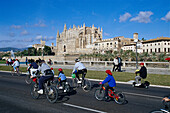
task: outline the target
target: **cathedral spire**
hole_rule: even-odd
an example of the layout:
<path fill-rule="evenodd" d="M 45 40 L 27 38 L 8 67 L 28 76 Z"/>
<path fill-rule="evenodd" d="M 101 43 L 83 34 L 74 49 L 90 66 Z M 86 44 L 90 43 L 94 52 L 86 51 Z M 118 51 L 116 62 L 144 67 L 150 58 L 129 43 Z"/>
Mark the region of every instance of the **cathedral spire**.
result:
<path fill-rule="evenodd" d="M 84 22 L 83 27 L 85 27 L 85 23 Z"/>
<path fill-rule="evenodd" d="M 76 27 L 73 23 L 73 29 L 77 28 Z"/>
<path fill-rule="evenodd" d="M 98 34 L 100 31 L 100 27 L 98 27 Z"/>
<path fill-rule="evenodd" d="M 67 31 L 67 28 L 65 23 L 64 27 L 64 31 Z"/>
<path fill-rule="evenodd" d="M 59 29 L 57 32 L 57 38 L 61 37 L 59 35 Z"/>

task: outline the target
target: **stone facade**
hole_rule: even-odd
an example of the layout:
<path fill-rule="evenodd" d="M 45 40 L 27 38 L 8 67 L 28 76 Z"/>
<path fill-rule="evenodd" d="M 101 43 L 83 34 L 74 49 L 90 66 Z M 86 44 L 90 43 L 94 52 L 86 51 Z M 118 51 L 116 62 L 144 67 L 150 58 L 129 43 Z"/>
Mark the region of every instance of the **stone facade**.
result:
<path fill-rule="evenodd" d="M 94 25 L 91 26 L 93 27 L 86 27 L 84 23 L 83 27 L 77 27 L 74 25 L 73 24 L 73 28 L 70 28 L 67 30 L 66 24 L 65 24 L 63 32 L 59 34 L 59 30 L 57 33 L 56 45 L 57 47 L 56 51 L 56 55 L 63 55 L 67 54 L 71 55 L 78 54 L 93 53 L 92 47 L 95 42 L 100 42 L 102 39 L 102 29 L 94 27 Z"/>

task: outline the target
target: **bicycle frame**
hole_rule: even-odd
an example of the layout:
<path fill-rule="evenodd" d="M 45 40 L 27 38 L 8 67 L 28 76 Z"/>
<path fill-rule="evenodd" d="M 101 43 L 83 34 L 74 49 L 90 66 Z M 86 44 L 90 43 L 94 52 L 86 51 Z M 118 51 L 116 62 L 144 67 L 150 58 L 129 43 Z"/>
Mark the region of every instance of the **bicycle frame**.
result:
<path fill-rule="evenodd" d="M 118 99 L 119 98 L 115 93 L 113 90 L 109 89 L 108 91 L 108 95 L 109 97 Z M 105 90 L 105 88 L 102 84 L 102 89 Z"/>

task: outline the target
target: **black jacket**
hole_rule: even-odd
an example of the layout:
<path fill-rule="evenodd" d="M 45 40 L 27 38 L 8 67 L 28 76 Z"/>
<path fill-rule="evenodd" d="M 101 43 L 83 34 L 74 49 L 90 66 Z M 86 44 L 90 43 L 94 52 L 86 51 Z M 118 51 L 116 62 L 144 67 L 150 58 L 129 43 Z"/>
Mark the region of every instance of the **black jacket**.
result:
<path fill-rule="evenodd" d="M 139 71 L 135 73 L 140 73 L 140 78 L 141 76 L 144 80 L 147 76 L 147 70 L 145 66 L 141 67 L 140 71 Z"/>

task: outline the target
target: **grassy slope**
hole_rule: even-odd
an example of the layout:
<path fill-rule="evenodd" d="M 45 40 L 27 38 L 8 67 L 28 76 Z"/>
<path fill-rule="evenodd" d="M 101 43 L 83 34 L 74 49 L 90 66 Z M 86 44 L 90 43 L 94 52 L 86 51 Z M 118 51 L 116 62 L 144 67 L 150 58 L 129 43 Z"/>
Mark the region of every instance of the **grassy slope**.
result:
<path fill-rule="evenodd" d="M 157 85 L 161 85 L 170 86 L 170 75 L 166 75 L 154 74 L 148 74 L 148 76 L 146 80 L 150 82 L 152 84 Z M 116 81 L 121 81 L 126 82 L 130 80 L 134 80 L 135 75 L 134 73 L 122 72 L 113 72 L 113 76 L 114 76 Z M 104 80 L 107 75 L 106 74 L 104 71 L 94 71 L 88 70 L 88 72 L 86 76 L 88 78 L 95 79 L 99 79 Z M 0 70 L 4 70 L 8 71 L 12 70 L 12 67 L 8 66 L 0 66 Z M 64 69 L 64 72 L 66 76 L 71 76 L 72 70 L 70 69 Z M 20 68 L 22 72 L 26 72 L 26 67 L 20 67 Z M 57 69 L 54 69 L 55 74 L 56 76 L 58 72 Z"/>

